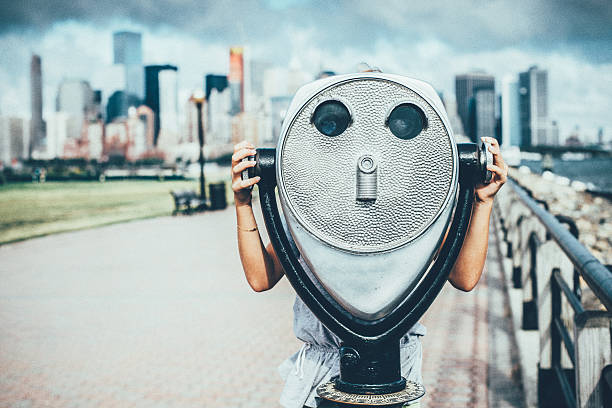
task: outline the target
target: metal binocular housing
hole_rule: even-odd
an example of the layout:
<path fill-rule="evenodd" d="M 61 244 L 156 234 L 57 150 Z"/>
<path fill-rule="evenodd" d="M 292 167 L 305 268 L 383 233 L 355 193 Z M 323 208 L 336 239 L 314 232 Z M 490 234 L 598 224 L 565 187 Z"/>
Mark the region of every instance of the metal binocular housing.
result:
<path fill-rule="evenodd" d="M 250 176 L 260 175 L 259 194 L 268 234 L 287 277 L 299 296 L 325 326 L 342 339 L 340 376 L 334 382 L 334 390 L 343 395 L 354 395 L 345 402 L 403 392 L 408 388 L 400 373 L 399 340 L 418 320 L 429 307 L 446 281 L 462 245 L 469 223 L 475 185 L 487 181 L 487 154 L 474 143 L 456 144 L 444 106 L 434 89 L 427 83 L 401 76 L 379 73 L 360 73 L 325 78 L 304 86 L 296 94 L 286 115 L 276 149 L 258 149 L 256 166 L 250 170 Z M 391 400 L 397 403 L 413 398 L 405 395 Z M 343 400 L 320 391 L 325 398 Z M 278 209 L 276 189 L 282 212 Z"/>

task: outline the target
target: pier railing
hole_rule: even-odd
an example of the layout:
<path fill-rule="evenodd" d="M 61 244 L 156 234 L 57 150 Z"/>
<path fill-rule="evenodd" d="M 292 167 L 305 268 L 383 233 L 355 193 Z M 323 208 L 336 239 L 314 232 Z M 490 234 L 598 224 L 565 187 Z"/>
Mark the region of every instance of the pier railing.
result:
<path fill-rule="evenodd" d="M 511 264 L 512 282 L 515 289 L 521 289 L 523 295 L 522 330 L 537 330 L 539 334 L 539 352 L 538 375 L 538 403 L 540 407 L 597 407 L 612 406 L 610 399 L 610 382 L 612 378 L 612 344 L 611 340 L 612 296 L 612 273 L 602 264 L 577 240 L 578 230 L 572 220 L 562 214 L 555 216 L 548 212 L 546 203 L 533 198 L 531 192 L 510 179 L 506 188 L 501 190 L 496 201 L 495 220 L 503 235 L 502 254 L 508 258 L 506 264 Z M 597 310 L 585 310 L 581 301 L 581 277 L 601 303 L 602 307 Z"/>

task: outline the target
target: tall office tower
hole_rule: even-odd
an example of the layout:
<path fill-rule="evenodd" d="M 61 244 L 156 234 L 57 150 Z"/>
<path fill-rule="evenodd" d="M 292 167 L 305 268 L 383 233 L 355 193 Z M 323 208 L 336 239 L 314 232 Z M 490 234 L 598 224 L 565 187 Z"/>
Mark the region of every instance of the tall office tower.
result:
<path fill-rule="evenodd" d="M 495 137 L 495 130 L 496 126 L 495 115 L 495 92 L 491 89 L 476 89 L 474 93 L 474 138 L 471 139 L 475 141 L 480 141 L 482 137 Z"/>
<path fill-rule="evenodd" d="M 537 66 L 532 66 L 525 72 L 519 73 L 519 99 L 521 131 L 521 146 L 532 146 L 545 144 L 549 143 L 549 138 L 550 128 L 548 120 L 548 90 L 547 71 L 539 69 Z"/>
<path fill-rule="evenodd" d="M 513 76 L 505 76 L 502 80 L 501 112 L 502 134 L 503 146 L 519 146 L 521 142 L 520 110 L 519 109 L 519 88 L 517 78 Z"/>
<path fill-rule="evenodd" d="M 25 144 L 27 141 L 28 124 L 26 119 L 15 117 L 0 117 L 0 162 L 5 166 L 10 166 L 18 160 L 24 157 Z"/>
<path fill-rule="evenodd" d="M 207 101 L 212 91 L 214 88 L 220 93 L 224 91 L 228 86 L 228 80 L 227 76 L 223 75 L 207 74 L 205 77 L 205 96 Z"/>
<path fill-rule="evenodd" d="M 553 121 L 551 122 L 550 133 L 550 144 L 554 146 L 559 146 L 560 144 L 560 130 L 557 121 Z"/>
<path fill-rule="evenodd" d="M 31 157 L 33 150 L 43 146 L 45 141 L 45 126 L 42 115 L 42 79 L 41 58 L 37 55 L 32 55 L 31 62 L 30 78 L 31 88 L 31 110 L 30 133 L 30 142 L 28 152 L 28 156 Z"/>
<path fill-rule="evenodd" d="M 599 146 L 603 146 L 604 144 L 604 132 L 603 127 L 601 127 L 598 129 L 597 136 L 597 143 Z"/>
<path fill-rule="evenodd" d="M 244 51 L 243 47 L 236 46 L 230 48 L 230 71 L 228 77 L 231 99 L 231 109 L 230 113 L 234 115 L 244 111 Z"/>
<path fill-rule="evenodd" d="M 160 128 L 158 136 L 158 146 L 161 143 L 166 146 L 173 146 L 179 144 L 179 125 L 178 102 L 178 75 L 177 70 L 163 70 L 159 72 L 159 104 L 160 110 L 159 114 L 160 122 Z"/>
<path fill-rule="evenodd" d="M 495 81 L 493 76 L 484 73 L 476 72 L 471 73 L 461 74 L 455 77 L 455 86 L 458 114 L 461 119 L 465 133 L 472 141 L 476 141 L 476 125 L 475 121 L 476 117 L 474 110 L 476 106 L 474 99 L 476 90 L 490 90 L 494 92 L 495 88 Z"/>
<path fill-rule="evenodd" d="M 177 85 L 177 75 L 178 67 L 170 65 L 153 65 L 145 67 L 145 97 L 144 104 L 150 108 L 154 114 L 154 143 L 157 146 L 160 131 L 162 128 L 171 129 L 178 126 L 178 108 Z M 168 121 L 175 121 L 175 123 L 163 123 L 164 119 Z M 170 71 L 167 74 L 159 75 L 164 71 Z M 163 112 L 163 108 L 166 108 L 167 112 Z"/>
<path fill-rule="evenodd" d="M 250 68 L 249 73 L 250 93 L 254 96 L 259 97 L 263 96 L 264 92 L 264 77 L 265 71 L 271 67 L 271 64 L 262 61 L 252 60 L 249 65 Z"/>
<path fill-rule="evenodd" d="M 143 90 L 144 82 L 143 77 L 142 54 L 142 37 L 140 33 L 122 31 L 124 32 L 114 32 L 113 38 L 114 64 L 121 64 L 125 72 L 125 92 L 134 95 L 142 100 L 144 94 Z"/>
<path fill-rule="evenodd" d="M 207 144 L 214 145 L 221 145 L 231 143 L 232 119 L 229 113 L 231 109 L 231 99 L 230 90 L 226 88 L 219 92 L 217 88 L 213 88 L 210 93 L 206 105 L 206 111 L 207 119 L 205 124 L 206 128 L 206 138 Z"/>
<path fill-rule="evenodd" d="M 218 95 L 222 95 L 229 94 L 229 89 L 226 91 L 228 87 L 228 80 L 227 76 L 223 75 L 207 74 L 205 77 L 205 81 L 204 85 L 206 102 L 206 130 L 209 131 L 211 126 L 216 127 L 212 123 L 213 119 L 216 121 L 220 120 L 213 118 L 213 112 L 217 113 L 221 113 L 220 109 L 225 109 L 225 103 L 218 104 L 220 100 Z M 213 90 L 216 90 L 217 95 L 214 101 L 210 100 Z M 228 114 L 231 110 L 231 104 L 225 113 Z M 225 97 L 223 97 L 222 101 L 225 101 Z M 213 106 L 213 102 L 216 104 Z"/>
<path fill-rule="evenodd" d="M 95 118 L 94 107 L 94 94 L 90 85 L 87 81 L 75 79 L 64 80 L 60 83 L 56 99 L 56 112 L 66 112 L 69 116 L 69 127 L 67 137 L 70 139 L 79 139 L 84 129 L 84 124 Z"/>

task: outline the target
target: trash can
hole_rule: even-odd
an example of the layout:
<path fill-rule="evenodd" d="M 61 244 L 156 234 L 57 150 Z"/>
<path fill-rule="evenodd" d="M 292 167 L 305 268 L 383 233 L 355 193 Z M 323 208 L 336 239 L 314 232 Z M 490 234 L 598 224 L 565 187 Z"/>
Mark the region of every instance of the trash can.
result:
<path fill-rule="evenodd" d="M 219 182 L 215 183 L 209 183 L 210 210 L 216 210 L 225 209 L 227 206 L 226 191 L 224 182 Z"/>

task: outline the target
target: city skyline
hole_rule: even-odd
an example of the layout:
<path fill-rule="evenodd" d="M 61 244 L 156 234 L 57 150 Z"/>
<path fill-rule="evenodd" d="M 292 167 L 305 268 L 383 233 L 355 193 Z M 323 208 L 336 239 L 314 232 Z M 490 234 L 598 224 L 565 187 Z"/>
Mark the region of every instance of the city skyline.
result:
<path fill-rule="evenodd" d="M 21 10 L 21 17 L 0 25 L 0 52 L 16 63 L 0 67 L 0 114 L 29 116 L 29 63 L 32 52 L 39 53 L 43 60 L 43 82 L 44 114 L 51 112 L 58 85 L 64 78 L 80 78 L 90 81 L 93 89 L 105 89 L 107 71 L 113 60 L 112 31 L 142 31 L 143 65 L 171 64 L 179 67 L 179 101 L 185 100 L 195 88 L 201 88 L 204 74 L 229 74 L 227 50 L 231 45 L 244 44 L 248 57 L 277 66 L 287 66 L 309 72 L 314 77 L 319 70 L 332 70 L 340 73 L 353 71 L 359 62 L 365 61 L 382 68 L 384 72 L 404 74 L 428 81 L 447 97 L 454 94 L 453 75 L 479 68 L 495 76 L 497 89 L 501 89 L 501 78 L 508 74 L 515 75 L 536 64 L 549 72 L 550 117 L 559 119 L 562 139 L 577 127 L 594 142 L 600 127 L 604 127 L 604 137 L 608 140 L 612 123 L 606 108 L 612 91 L 612 52 L 610 48 L 610 28 L 601 25 L 610 10 L 597 2 L 588 3 L 572 21 L 567 20 L 573 5 L 552 10 L 563 27 L 548 33 L 538 32 L 547 26 L 544 9 L 532 10 L 522 2 L 512 14 L 516 17 L 529 15 L 535 34 L 508 32 L 487 25 L 494 12 L 499 12 L 507 2 L 481 8 L 482 16 L 476 18 L 469 9 L 461 19 L 474 19 L 474 28 L 453 37 L 444 29 L 426 29 L 421 21 L 417 25 L 421 31 L 410 41 L 402 43 L 416 28 L 410 27 L 403 30 L 391 14 L 392 9 L 408 15 L 423 15 L 433 7 L 417 6 L 414 11 L 391 1 L 388 10 L 371 10 L 372 16 L 364 16 L 364 5 L 358 2 L 352 8 L 342 4 L 335 6 L 334 11 L 348 13 L 338 17 L 338 27 L 345 27 L 350 16 L 365 24 L 352 38 L 342 35 L 335 41 L 321 45 L 321 40 L 329 39 L 339 28 L 328 24 L 330 18 L 321 18 L 311 1 L 297 4 L 275 1 L 253 7 L 253 17 L 244 16 L 245 12 L 228 5 L 225 15 L 214 5 L 194 13 L 208 21 L 214 15 L 220 20 L 209 27 L 194 29 L 191 15 L 183 29 L 177 26 L 174 17 L 180 10 L 170 8 L 168 20 L 151 24 L 145 11 L 128 19 L 120 15 L 123 7 L 117 6 L 117 13 L 111 16 L 71 15 L 70 7 L 59 4 L 58 10 L 66 9 L 66 15 L 47 16 L 43 10 L 39 18 L 53 23 L 35 27 L 27 9 Z M 272 14 L 279 17 L 278 30 L 287 34 L 272 38 L 253 25 L 253 19 L 260 18 L 264 27 Z M 448 21 L 448 12 L 470 2 L 459 2 L 457 6 L 447 3 L 433 9 L 432 22 Z M 485 33 L 492 30 L 489 46 L 473 38 L 477 32 Z M 296 23 L 296 14 L 303 10 L 311 11 L 303 15 L 303 24 Z M 368 41 L 360 41 L 366 33 L 373 34 Z M 242 34 L 234 32 L 241 23 L 244 30 Z M 585 17 L 594 15 L 589 28 Z M 230 18 L 232 12 L 237 12 L 238 21 Z M 281 48 L 283 41 L 291 46 Z M 228 26 L 224 29 L 218 27 L 224 23 Z M 396 39 L 390 36 L 399 33 Z"/>

